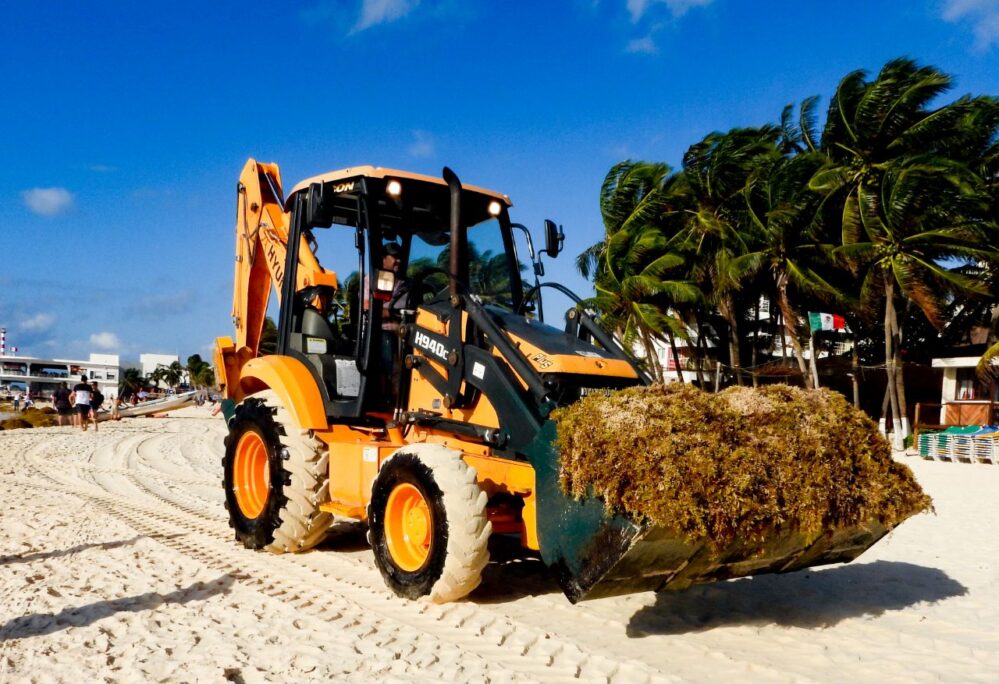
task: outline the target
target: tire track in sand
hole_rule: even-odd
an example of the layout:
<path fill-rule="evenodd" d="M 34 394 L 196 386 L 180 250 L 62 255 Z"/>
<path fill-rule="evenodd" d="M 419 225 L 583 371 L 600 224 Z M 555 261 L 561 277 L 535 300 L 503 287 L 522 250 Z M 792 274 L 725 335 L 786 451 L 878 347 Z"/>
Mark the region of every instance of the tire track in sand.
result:
<path fill-rule="evenodd" d="M 334 627 L 345 620 L 367 632 L 383 634 L 401 626 L 415 629 L 440 643 L 452 645 L 490 664 L 491 678 L 505 670 L 518 676 L 556 681 L 666 681 L 666 675 L 637 661 L 623 662 L 603 656 L 586 654 L 576 643 L 566 643 L 541 630 L 513 622 L 469 603 L 440 606 L 422 602 L 407 602 L 371 586 L 371 569 L 323 558 L 325 569 L 298 560 L 319 554 L 272 556 L 247 552 L 231 543 L 225 521 L 187 503 L 181 504 L 144 485 L 131 468 L 107 460 L 109 455 L 128 459 L 148 440 L 135 435 L 113 445 L 98 445 L 92 466 L 77 468 L 84 480 L 72 475 L 73 469 L 60 468 L 41 454 L 44 444 L 29 450 L 24 456 L 34 470 L 54 483 L 66 494 L 84 498 L 111 516 L 121 519 L 134 529 L 186 555 L 235 576 L 240 582 L 331 622 Z M 20 484 L 41 489 L 51 488 L 18 478 Z M 392 635 L 378 642 L 387 648 L 398 639 Z M 136 502 L 136 493 L 141 493 L 145 500 Z M 362 616 L 378 616 L 373 621 Z"/>

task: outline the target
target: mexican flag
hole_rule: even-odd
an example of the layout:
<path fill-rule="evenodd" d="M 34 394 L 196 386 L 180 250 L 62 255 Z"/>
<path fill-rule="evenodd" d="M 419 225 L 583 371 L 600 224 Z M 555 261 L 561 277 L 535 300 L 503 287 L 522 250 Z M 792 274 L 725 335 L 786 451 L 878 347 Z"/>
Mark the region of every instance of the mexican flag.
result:
<path fill-rule="evenodd" d="M 843 331 L 847 330 L 845 319 L 841 316 L 833 314 L 809 312 L 809 318 L 810 328 L 813 333 L 817 331 Z"/>

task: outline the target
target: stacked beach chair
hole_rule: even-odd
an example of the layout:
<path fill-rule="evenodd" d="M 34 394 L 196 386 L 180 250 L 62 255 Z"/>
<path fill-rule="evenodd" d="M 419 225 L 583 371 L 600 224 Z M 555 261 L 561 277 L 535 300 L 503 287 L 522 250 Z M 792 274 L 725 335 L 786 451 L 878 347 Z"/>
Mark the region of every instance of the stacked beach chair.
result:
<path fill-rule="evenodd" d="M 991 426 L 982 429 L 988 431 L 975 435 L 972 461 L 983 462 L 988 462 L 999 466 L 999 427 Z"/>
<path fill-rule="evenodd" d="M 981 462 L 999 465 L 999 426 L 951 426 L 940 432 L 920 433 L 918 447 L 920 456 L 926 459 L 946 461 Z"/>

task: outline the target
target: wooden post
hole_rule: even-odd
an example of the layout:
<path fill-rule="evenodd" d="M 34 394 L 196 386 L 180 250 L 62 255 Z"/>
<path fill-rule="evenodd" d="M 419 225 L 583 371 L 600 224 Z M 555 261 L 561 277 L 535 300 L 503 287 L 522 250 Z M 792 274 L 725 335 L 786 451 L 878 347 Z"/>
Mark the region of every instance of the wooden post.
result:
<path fill-rule="evenodd" d="M 715 382 L 714 387 L 714 392 L 718 393 L 720 385 L 721 366 L 723 366 L 719 360 L 716 364 Z"/>

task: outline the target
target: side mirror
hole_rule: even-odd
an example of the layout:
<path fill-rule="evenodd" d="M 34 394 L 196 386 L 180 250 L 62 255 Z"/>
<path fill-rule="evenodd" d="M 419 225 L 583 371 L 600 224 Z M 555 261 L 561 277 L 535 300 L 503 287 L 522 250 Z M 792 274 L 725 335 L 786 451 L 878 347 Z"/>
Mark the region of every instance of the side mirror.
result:
<path fill-rule="evenodd" d="M 551 257 L 554 258 L 560 253 L 564 239 L 564 234 L 561 227 L 556 225 L 555 222 L 549 219 L 545 219 L 544 224 L 546 244 L 545 252 Z"/>

